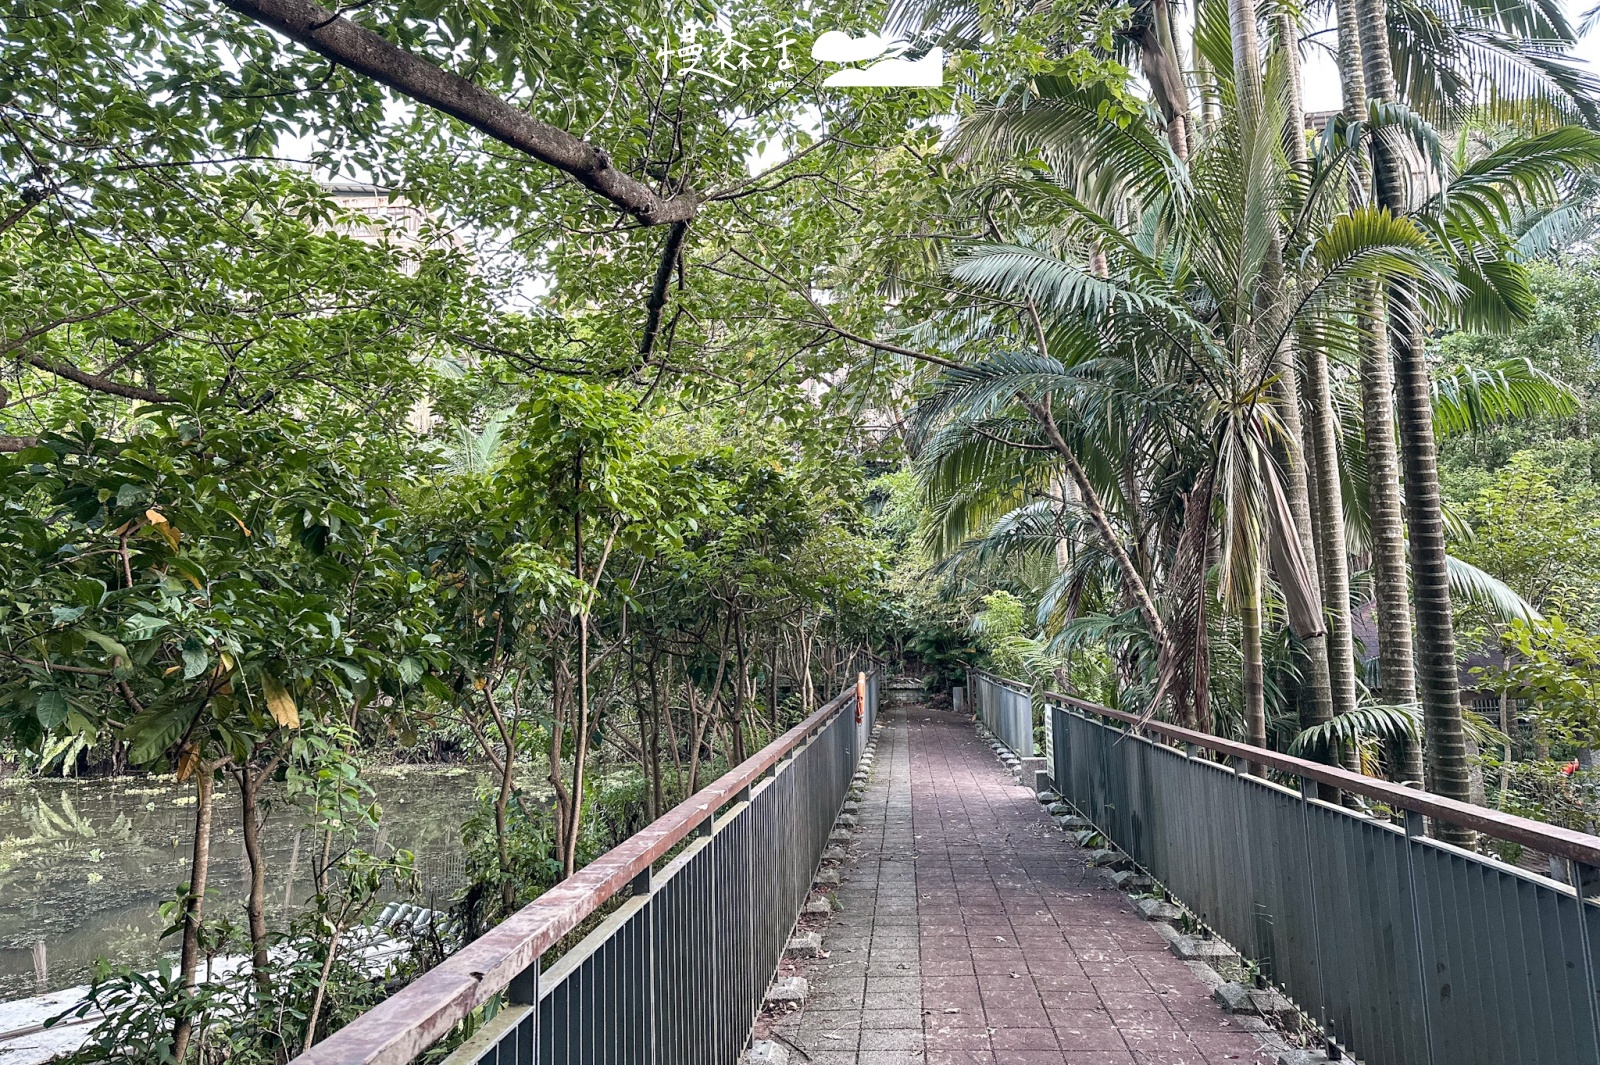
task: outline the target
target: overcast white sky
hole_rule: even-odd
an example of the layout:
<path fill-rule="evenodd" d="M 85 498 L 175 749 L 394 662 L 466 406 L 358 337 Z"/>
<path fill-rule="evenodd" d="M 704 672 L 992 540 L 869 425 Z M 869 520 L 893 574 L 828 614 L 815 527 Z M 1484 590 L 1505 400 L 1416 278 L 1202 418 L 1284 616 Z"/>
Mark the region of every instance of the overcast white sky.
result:
<path fill-rule="evenodd" d="M 1339 109 L 1341 102 L 1336 66 L 1325 48 L 1308 49 L 1304 65 L 1304 85 L 1306 111 L 1330 111 Z M 1600 28 L 1596 28 L 1584 37 L 1575 52 L 1592 67 L 1600 65 Z M 1594 5 L 1595 0 L 1566 0 L 1565 6 L 1569 20 L 1576 26 L 1582 23 L 1583 12 Z M 1317 38 L 1333 46 L 1333 34 L 1329 33 Z"/>

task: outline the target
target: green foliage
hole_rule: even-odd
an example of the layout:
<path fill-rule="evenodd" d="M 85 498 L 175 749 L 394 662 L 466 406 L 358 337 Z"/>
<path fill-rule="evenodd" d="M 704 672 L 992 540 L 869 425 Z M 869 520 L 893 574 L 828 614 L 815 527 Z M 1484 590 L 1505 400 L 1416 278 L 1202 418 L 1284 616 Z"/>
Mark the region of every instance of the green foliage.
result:
<path fill-rule="evenodd" d="M 128 742 L 137 764 L 176 764 L 178 748 L 221 750 L 243 758 L 258 736 L 336 707 L 400 691 L 403 673 L 419 670 L 435 643 L 421 578 L 384 539 L 400 517 L 381 495 L 385 470 L 355 462 L 313 425 L 266 416 L 202 430 L 211 410 L 151 410 L 124 441 L 105 441 L 89 424 L 0 461 L 8 520 L 0 545 L 9 581 L 0 592 L 0 622 L 14 666 L 0 683 L 0 712 L 21 744 L 30 747 L 60 728 L 92 738 L 106 731 Z"/>
<path fill-rule="evenodd" d="M 467 873 L 472 885 L 459 906 L 469 928 L 483 929 L 509 914 L 501 911 L 502 889 L 509 884 L 513 893 L 513 909 L 539 896 L 562 878 L 562 862 L 557 846 L 557 832 L 552 813 L 546 809 L 524 795 L 516 795 L 508 809 L 509 867 L 502 865 L 496 831 L 493 793 L 482 793 L 475 811 L 461 826 L 467 857 Z"/>
<path fill-rule="evenodd" d="M 1540 623 L 1514 621 L 1502 636 L 1507 656 L 1504 666 L 1479 669 L 1487 687 L 1504 691 L 1516 698 L 1529 700 L 1534 714 L 1540 719 L 1551 738 L 1584 747 L 1600 747 L 1600 637 L 1567 623 L 1560 615 L 1552 615 Z"/>
<path fill-rule="evenodd" d="M 1465 560 L 1497 576 L 1539 610 L 1558 613 L 1585 624 L 1600 617 L 1600 514 L 1600 500 L 1591 486 L 1562 485 L 1536 452 L 1521 452 L 1489 477 L 1461 509 L 1462 516 L 1472 525 L 1472 538 L 1454 549 Z"/>

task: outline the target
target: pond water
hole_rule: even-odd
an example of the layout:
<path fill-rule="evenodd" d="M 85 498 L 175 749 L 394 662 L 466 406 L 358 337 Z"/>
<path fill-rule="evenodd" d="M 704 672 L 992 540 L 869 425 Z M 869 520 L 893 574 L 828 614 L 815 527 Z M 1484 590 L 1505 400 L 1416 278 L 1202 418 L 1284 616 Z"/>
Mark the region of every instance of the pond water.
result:
<path fill-rule="evenodd" d="M 0 1002 L 86 982 L 96 957 L 145 966 L 175 948 L 175 940 L 159 941 L 163 926 L 157 909 L 188 880 L 195 798 L 193 784 L 166 778 L 75 779 L 12 779 L 0 782 Z M 404 766 L 370 770 L 363 777 L 383 811 L 378 835 L 385 843 L 415 852 L 422 893 L 417 902 L 445 907 L 465 885 L 461 828 L 487 778 L 474 768 Z M 304 811 L 269 794 L 262 842 L 268 859 L 268 905 L 278 913 L 310 896 L 312 857 L 322 841 L 306 825 Z M 236 790 L 224 778 L 216 788 L 207 913 L 241 915 L 248 882 Z"/>

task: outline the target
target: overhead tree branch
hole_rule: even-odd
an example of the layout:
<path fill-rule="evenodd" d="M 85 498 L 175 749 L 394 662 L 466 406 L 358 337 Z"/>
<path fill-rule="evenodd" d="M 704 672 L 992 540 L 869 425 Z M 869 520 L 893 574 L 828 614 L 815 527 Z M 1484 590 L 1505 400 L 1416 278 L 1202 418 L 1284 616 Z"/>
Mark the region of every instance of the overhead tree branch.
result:
<path fill-rule="evenodd" d="M 21 359 L 36 368 L 73 382 L 97 392 L 150 403 L 171 403 L 175 400 L 169 395 L 149 389 L 122 383 L 88 373 L 69 364 L 52 361 L 36 354 L 24 354 Z"/>
<path fill-rule="evenodd" d="M 944 357 L 859 335 L 844 329 L 828 319 L 824 321 L 804 322 L 804 324 L 829 331 L 844 339 L 863 346 L 919 361 L 952 369 L 963 369 L 962 363 Z"/>
<path fill-rule="evenodd" d="M 92 390 L 125 398 L 155 403 L 173 402 L 172 397 L 152 390 L 124 384 L 86 372 L 68 364 L 50 360 L 36 353 L 24 353 L 17 356 L 20 360 L 41 370 L 72 381 Z M 82 315 L 71 316 L 55 320 L 0 342 L 0 354 L 10 353 L 59 328 L 104 318 L 139 301 L 117 303 Z"/>
<path fill-rule="evenodd" d="M 665 198 L 646 185 L 612 167 L 609 155 L 601 148 L 543 121 L 466 79 L 390 43 L 381 36 L 309 0 L 221 0 L 225 6 L 274 29 L 341 66 L 379 82 L 416 101 L 451 116 L 525 154 L 560 171 L 646 225 L 683 222 L 695 217 L 700 200 L 692 191 Z"/>
<path fill-rule="evenodd" d="M 686 220 L 672 224 L 665 241 L 646 307 L 647 313 L 645 326 L 640 342 L 639 355 L 647 357 L 652 353 L 658 334 L 672 276 L 678 264 L 689 224 Z"/>

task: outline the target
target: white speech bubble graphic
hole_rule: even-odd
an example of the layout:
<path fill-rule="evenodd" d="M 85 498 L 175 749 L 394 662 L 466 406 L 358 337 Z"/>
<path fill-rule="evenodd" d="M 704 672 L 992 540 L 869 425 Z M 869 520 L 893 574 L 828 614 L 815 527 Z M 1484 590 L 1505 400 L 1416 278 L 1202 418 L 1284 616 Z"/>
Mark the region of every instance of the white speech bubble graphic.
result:
<path fill-rule="evenodd" d="M 841 63 L 852 63 L 878 58 L 889 50 L 890 43 L 876 34 L 869 33 L 857 38 L 840 31 L 827 31 L 817 38 L 811 49 L 811 57 L 818 62 Z"/>
<path fill-rule="evenodd" d="M 864 68 L 849 68 L 832 73 L 823 83 L 824 87 L 884 87 L 931 88 L 943 86 L 944 54 L 942 47 L 934 47 L 921 59 L 914 61 L 897 58 L 885 59 Z"/>

